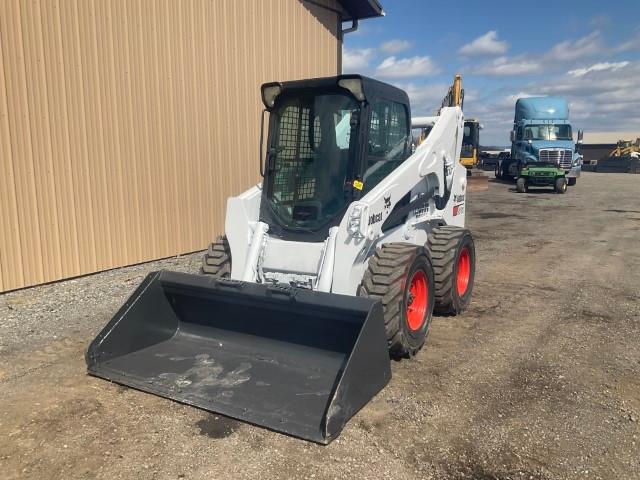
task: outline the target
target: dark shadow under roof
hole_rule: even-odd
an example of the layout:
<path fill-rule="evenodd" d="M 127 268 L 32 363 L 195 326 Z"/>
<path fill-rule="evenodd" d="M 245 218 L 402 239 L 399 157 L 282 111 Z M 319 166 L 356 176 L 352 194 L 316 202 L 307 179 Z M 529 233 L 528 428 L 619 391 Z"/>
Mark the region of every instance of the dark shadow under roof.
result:
<path fill-rule="evenodd" d="M 348 13 L 342 17 L 344 21 L 353 20 L 385 16 L 382 5 L 376 0 L 339 0 L 346 11 Z"/>

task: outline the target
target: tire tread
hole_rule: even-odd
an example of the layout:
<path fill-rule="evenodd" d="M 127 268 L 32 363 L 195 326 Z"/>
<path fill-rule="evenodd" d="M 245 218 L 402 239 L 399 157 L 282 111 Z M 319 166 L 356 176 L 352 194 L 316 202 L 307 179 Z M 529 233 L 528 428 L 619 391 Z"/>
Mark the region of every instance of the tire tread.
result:
<path fill-rule="evenodd" d="M 211 243 L 203 257 L 199 274 L 210 275 L 220 278 L 230 278 L 231 272 L 231 253 L 228 241 L 226 236 L 219 236 L 216 241 Z"/>

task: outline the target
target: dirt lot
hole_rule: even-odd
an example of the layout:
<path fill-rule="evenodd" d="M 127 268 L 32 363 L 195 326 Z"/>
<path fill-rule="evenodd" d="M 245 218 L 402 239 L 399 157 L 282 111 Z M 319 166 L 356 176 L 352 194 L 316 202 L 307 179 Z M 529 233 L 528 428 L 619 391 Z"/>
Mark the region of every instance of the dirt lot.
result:
<path fill-rule="evenodd" d="M 508 183 L 490 182 L 488 191 L 472 193 L 468 205 L 468 222 L 476 238 L 479 265 L 471 310 L 457 318 L 435 317 L 427 347 L 412 361 L 394 362 L 392 383 L 349 423 L 340 438 L 327 447 L 304 442 L 86 376 L 83 350 L 147 272 L 161 267 L 196 272 L 200 255 L 187 256 L 0 295 L 0 462 L 3 478 L 138 478 L 142 479 L 283 478 L 340 479 L 344 478 L 495 479 L 640 478 L 640 175 L 587 174 L 564 196 L 548 193 L 516 194 Z"/>

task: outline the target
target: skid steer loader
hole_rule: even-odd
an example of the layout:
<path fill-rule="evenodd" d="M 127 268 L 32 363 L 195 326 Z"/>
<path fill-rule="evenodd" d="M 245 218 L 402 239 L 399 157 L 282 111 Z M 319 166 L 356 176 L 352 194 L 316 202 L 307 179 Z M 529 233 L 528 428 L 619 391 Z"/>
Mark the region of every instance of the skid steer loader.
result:
<path fill-rule="evenodd" d="M 457 76 L 436 117 L 429 137 L 411 155 L 411 120 L 408 94 L 397 88 L 362 76 L 346 75 L 262 85 L 263 129 L 269 131 L 260 164 L 263 182 L 227 202 L 225 234 L 208 248 L 200 275 L 161 271 L 150 274 L 87 349 L 86 360 L 90 374 L 291 435 L 326 444 L 336 437 L 351 417 L 385 386 L 391 377 L 390 358 L 412 357 L 424 346 L 434 311 L 456 315 L 468 306 L 474 282 L 475 252 L 471 233 L 464 228 L 467 174 L 460 162 L 463 123 L 461 79 Z"/>

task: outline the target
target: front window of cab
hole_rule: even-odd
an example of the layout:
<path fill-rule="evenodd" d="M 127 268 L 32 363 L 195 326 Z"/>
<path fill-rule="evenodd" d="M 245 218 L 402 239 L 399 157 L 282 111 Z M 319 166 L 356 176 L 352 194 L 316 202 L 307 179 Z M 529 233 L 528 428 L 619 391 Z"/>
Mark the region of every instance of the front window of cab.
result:
<path fill-rule="evenodd" d="M 474 122 L 464 122 L 463 137 L 461 156 L 467 158 L 473 156 L 473 152 L 475 148 L 478 148 L 479 138 L 479 125 Z"/>
<path fill-rule="evenodd" d="M 524 140 L 571 140 L 572 136 L 571 126 L 566 124 L 555 125 L 549 124 L 544 124 L 540 125 L 529 125 L 524 128 Z"/>
<path fill-rule="evenodd" d="M 305 94 L 281 94 L 271 114 L 276 116 L 272 126 L 272 140 L 270 144 L 269 165 L 266 181 L 266 197 L 273 214 L 284 227 L 296 230 L 319 230 L 344 210 L 350 201 L 351 191 L 349 173 L 352 162 L 350 157 L 351 143 L 356 141 L 352 132 L 352 125 L 358 125 L 351 119 L 358 114 L 358 103 L 350 95 L 339 93 Z"/>

